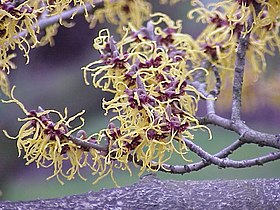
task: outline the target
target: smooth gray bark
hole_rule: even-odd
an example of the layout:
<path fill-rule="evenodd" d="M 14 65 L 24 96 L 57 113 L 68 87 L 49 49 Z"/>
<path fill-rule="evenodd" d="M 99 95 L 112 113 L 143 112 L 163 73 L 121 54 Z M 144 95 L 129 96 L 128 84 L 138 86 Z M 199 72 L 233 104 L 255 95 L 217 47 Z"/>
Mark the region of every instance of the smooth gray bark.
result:
<path fill-rule="evenodd" d="M 183 181 L 161 180 L 152 175 L 143 177 L 138 183 L 131 186 L 111 189 L 105 189 L 98 192 L 89 192 L 84 194 L 68 196 L 61 198 L 36 200 L 32 201 L 22 201 L 18 202 L 4 201 L 0 202 L 0 209 L 22 209 L 26 210 L 33 209 L 112 209 L 191 209 L 197 210 L 202 209 L 266 209 L 268 210 L 280 209 L 280 179 L 265 179 L 243 180 L 220 180 L 198 181 Z"/>

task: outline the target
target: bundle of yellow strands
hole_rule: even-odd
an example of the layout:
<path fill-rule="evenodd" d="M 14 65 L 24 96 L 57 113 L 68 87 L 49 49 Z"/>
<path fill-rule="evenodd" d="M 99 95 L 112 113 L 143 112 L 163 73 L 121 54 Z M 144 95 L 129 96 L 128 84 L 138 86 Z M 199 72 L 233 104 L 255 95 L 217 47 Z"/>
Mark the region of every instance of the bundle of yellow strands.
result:
<path fill-rule="evenodd" d="M 191 84 L 194 75 L 199 71 L 208 72 L 198 66 L 204 55 L 200 52 L 199 47 L 189 35 L 180 34 L 181 22 L 174 23 L 168 16 L 158 13 L 153 15 L 153 19 L 147 23 L 147 27 L 136 29 L 131 25 L 127 28 L 124 36 L 120 42 L 116 42 L 107 29 L 101 30 L 98 37 L 94 40 L 94 46 L 101 54 L 100 59 L 83 68 L 85 81 L 89 85 L 89 74 L 94 87 L 113 93 L 114 97 L 108 101 L 103 101 L 103 107 L 107 113 L 111 111 L 117 115 L 111 119 L 112 123 L 99 134 L 109 140 L 109 158 L 125 164 L 132 158 L 136 166 L 140 164 L 137 160 L 141 160 L 141 173 L 147 169 L 157 171 L 169 160 L 174 152 L 178 153 L 185 161 L 191 161 L 185 158 L 188 149 L 184 143 L 184 138 L 193 139 L 192 130 L 205 127 L 200 125 L 194 116 L 197 110 L 197 104 L 202 95 Z M 186 64 L 186 60 L 190 60 L 193 64 L 192 68 Z"/>
<path fill-rule="evenodd" d="M 23 155 L 23 157 L 26 161 L 26 165 L 36 162 L 37 168 L 42 167 L 46 168 L 53 167 L 54 173 L 48 178 L 57 177 L 58 181 L 63 184 L 61 176 L 69 180 L 73 179 L 77 173 L 84 181 L 86 179 L 80 174 L 80 169 L 87 167 L 91 167 L 93 175 L 98 173 L 101 176 L 107 173 L 107 167 L 104 168 L 103 163 L 104 156 L 99 155 L 99 152 L 92 148 L 87 148 L 76 144 L 71 140 L 70 136 L 84 125 L 84 119 L 80 116 L 85 112 L 83 111 L 69 118 L 67 117 L 68 112 L 66 107 L 64 111 L 64 116 L 59 112 L 55 110 L 44 110 L 40 107 L 36 110 L 27 111 L 21 102 L 16 99 L 13 94 L 14 87 L 11 93 L 11 99 L 7 101 L 2 101 L 5 103 L 16 103 L 22 110 L 26 116 L 25 118 L 19 119 L 19 121 L 24 122 L 19 131 L 17 137 L 12 137 L 4 130 L 5 135 L 12 139 L 17 139 L 17 145 L 19 156 Z M 78 118 L 83 124 L 73 129 L 69 124 Z M 54 115 L 54 117 L 59 119 L 55 122 L 51 119 L 50 115 Z"/>

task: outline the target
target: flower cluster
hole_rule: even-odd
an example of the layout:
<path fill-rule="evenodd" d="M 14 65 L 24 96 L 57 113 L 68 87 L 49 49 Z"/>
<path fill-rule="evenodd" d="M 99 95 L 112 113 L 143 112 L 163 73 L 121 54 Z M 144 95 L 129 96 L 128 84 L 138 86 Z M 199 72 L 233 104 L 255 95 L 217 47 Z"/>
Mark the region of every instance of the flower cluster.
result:
<path fill-rule="evenodd" d="M 34 162 L 35 162 L 38 168 L 41 167 L 53 167 L 54 173 L 48 178 L 57 177 L 58 181 L 63 184 L 63 182 L 60 177 L 62 176 L 68 180 L 74 179 L 76 174 L 84 180 L 86 179 L 81 175 L 80 170 L 86 167 L 90 167 L 93 174 L 98 173 L 101 177 L 103 173 L 108 173 L 102 167 L 103 165 L 102 160 L 102 156 L 99 155 L 99 152 L 91 148 L 80 146 L 71 141 L 72 137 L 70 135 L 81 128 L 84 123 L 84 119 L 80 116 L 85 112 L 83 111 L 69 118 L 67 116 L 67 109 L 64 110 L 64 117 L 60 112 L 53 110 L 45 110 L 40 107 L 36 110 L 27 111 L 21 102 L 20 102 L 14 97 L 12 89 L 11 95 L 11 99 L 7 101 L 2 101 L 5 103 L 16 103 L 23 111 L 26 117 L 18 120 L 24 122 L 16 137 L 9 136 L 7 132 L 4 130 L 5 135 L 12 139 L 17 139 L 17 145 L 19 156 L 21 156 L 24 152 L 23 157 L 26 161 L 26 166 Z M 69 125 L 77 118 L 81 119 L 82 124 L 74 129 Z M 88 137 L 87 140 L 95 142 L 94 137 Z M 78 132 L 77 136 L 82 138 L 79 139 L 85 139 L 87 136 L 80 137 L 80 132 Z M 52 120 L 52 114 L 54 118 L 58 118 L 57 122 Z"/>
<path fill-rule="evenodd" d="M 207 25 L 197 39 L 197 42 L 205 53 L 209 61 L 219 68 L 221 76 L 223 79 L 222 88 L 222 92 L 232 86 L 233 71 L 236 57 L 236 50 L 238 45 L 238 41 L 240 37 L 250 33 L 248 48 L 246 52 L 246 58 L 248 65 L 246 65 L 246 74 L 250 76 L 245 76 L 245 82 L 244 91 L 249 93 L 251 84 L 255 82 L 266 67 L 266 55 L 274 55 L 276 51 L 280 49 L 280 36 L 279 34 L 280 24 L 279 20 L 280 16 L 279 10 L 280 2 L 279 0 L 244 1 L 222 1 L 205 6 L 201 1 L 196 0 L 192 2 L 195 7 L 188 14 L 189 18 L 193 18 Z M 252 26 L 248 27 L 247 23 L 249 18 L 252 18 Z M 223 99 L 226 100 L 230 98 L 228 93 Z M 213 79 L 206 82 L 209 84 L 213 83 Z M 243 32 L 243 28 L 248 29 Z M 225 104 L 223 100 L 223 105 L 225 108 Z"/>
<path fill-rule="evenodd" d="M 154 14 L 152 20 L 148 22 L 146 27 L 137 29 L 130 25 L 121 41 L 116 42 L 107 29 L 101 30 L 99 36 L 94 41 L 94 47 L 99 50 L 101 54 L 100 59 L 83 68 L 86 85 L 90 84 L 88 80 L 88 74 L 92 79 L 94 87 L 114 93 L 113 99 L 103 102 L 103 108 L 108 112 L 116 113 L 107 129 L 103 130 L 99 133 L 99 138 L 109 142 L 107 158 L 126 165 L 131 155 L 136 165 L 137 160 L 142 160 L 141 173 L 147 169 L 157 170 L 165 164 L 175 151 L 185 159 L 188 149 L 184 143 L 183 138 L 193 139 L 192 129 L 203 128 L 194 116 L 197 110 L 197 104 L 200 99 L 201 95 L 191 84 L 194 75 L 198 70 L 207 71 L 199 68 L 194 68 L 201 56 L 199 48 L 191 37 L 180 33 L 181 27 L 180 22 L 174 23 L 168 16 L 161 14 Z M 190 59 L 193 64 L 192 68 L 185 61 Z"/>
<path fill-rule="evenodd" d="M 28 54 L 30 49 L 36 46 L 39 42 L 39 41 L 36 35 L 40 33 L 40 29 L 36 23 L 47 16 L 51 16 L 59 14 L 64 10 L 71 8 L 70 4 L 77 5 L 84 5 L 85 3 L 91 1 L 75 0 L 71 1 L 61 0 L 52 1 L 52 0 L 39 1 L 29 0 L 25 1 L 21 1 L 3 0 L 0 4 L 0 38 L 0 52 L 1 60 L 5 69 L 9 69 L 8 62 L 8 52 L 10 49 L 13 50 L 17 47 L 24 52 L 24 55 L 27 59 L 27 64 L 29 60 Z M 49 36 L 53 36 L 54 34 L 48 33 Z"/>
<path fill-rule="evenodd" d="M 248 33 L 251 32 L 247 55 L 247 59 L 254 71 L 253 73 L 257 74 L 264 70 L 266 65 L 265 54 L 273 55 L 275 50 L 280 48 L 279 23 L 279 13 L 275 13 L 280 3 L 279 1 L 272 0 L 270 1 L 260 1 L 259 4 L 260 10 L 256 15 L 257 6 L 253 6 L 253 1 L 224 1 L 206 6 L 199 1 L 192 1 L 197 7 L 192 10 L 188 14 L 190 18 L 194 18 L 194 14 L 198 15 L 197 20 L 208 25 L 200 35 L 197 40 L 201 47 L 209 57 L 210 60 L 222 69 L 233 69 L 235 58 L 235 51 L 238 43 L 237 41 L 240 36 L 244 36 Z M 247 25 L 246 26 L 249 16 L 253 16 L 253 24 L 249 29 Z M 243 34 L 242 31 L 243 27 L 248 28 Z M 275 4 L 275 12 L 271 7 Z M 264 3 L 267 6 L 263 6 Z"/>
<path fill-rule="evenodd" d="M 27 165 L 35 162 L 38 167 L 54 167 L 54 174 L 48 178 L 56 177 L 62 183 L 61 176 L 69 180 L 77 174 L 84 179 L 79 170 L 90 167 L 94 174 L 98 174 L 96 181 L 109 174 L 114 181 L 113 172 L 115 167 L 131 172 L 128 162 L 131 161 L 141 166 L 140 172 L 143 173 L 146 169 L 154 171 L 164 168 L 164 164 L 170 159 L 173 153 L 178 153 L 184 160 L 189 161 L 185 156 L 188 151 L 183 138 L 194 139 L 192 131 L 201 128 L 207 128 L 199 124 L 195 116 L 197 109 L 198 102 L 202 96 L 191 84 L 194 75 L 199 71 L 207 71 L 199 67 L 199 62 L 203 55 L 191 37 L 180 33 L 181 27 L 181 22 L 173 22 L 168 16 L 161 14 L 154 14 L 152 20 L 148 22 L 146 27 L 138 29 L 131 25 L 126 29 L 124 38 L 117 43 L 107 30 L 102 30 L 93 45 L 101 52 L 100 59 L 83 68 L 86 83 L 90 84 L 87 79 L 89 73 L 94 86 L 114 93 L 114 99 L 102 102 L 106 113 L 111 112 L 116 113 L 107 127 L 98 133 L 88 137 L 84 131 L 79 131 L 77 135 L 79 143 L 72 134 L 83 126 L 83 120 L 80 116 L 83 112 L 67 119 L 67 109 L 64 116 L 55 110 L 44 110 L 40 108 L 28 112 L 21 103 L 11 93 L 11 99 L 5 103 L 17 103 L 25 113 L 26 118 L 19 120 L 25 122 L 16 137 L 19 156 L 24 152 L 23 156 Z M 70 123 L 78 117 L 82 120 L 82 125 L 70 131 Z M 56 115 L 57 121 L 52 120 L 51 115 Z M 191 61 L 192 65 L 186 64 L 186 60 Z M 65 163 L 69 164 L 69 168 L 65 168 Z"/>
<path fill-rule="evenodd" d="M 117 32 L 122 33 L 123 31 L 123 26 L 127 26 L 128 22 L 130 22 L 138 27 L 142 25 L 144 21 L 146 21 L 151 13 L 151 4 L 145 0 L 120 0 L 118 1 L 104 0 L 104 6 L 100 8 L 96 9 L 94 13 L 86 18 L 90 24 L 90 28 L 95 26 L 97 22 L 103 22 L 106 20 L 110 23 L 118 26 Z"/>
<path fill-rule="evenodd" d="M 63 11 L 77 5 L 84 6 L 86 2 L 93 4 L 91 0 L 75 0 L 71 1 L 67 0 L 45 0 L 41 1 L 31 0 L 20 1 L 2 0 L 0 3 L 0 60 L 1 75 L 1 80 L 0 87 L 7 96 L 10 90 L 4 85 L 9 83 L 8 78 L 3 76 L 9 74 L 9 70 L 15 67 L 10 60 L 15 55 L 10 52 L 18 49 L 23 51 L 27 64 L 30 60 L 28 55 L 31 48 L 48 44 L 48 43 L 53 44 L 53 36 L 56 35 L 59 24 L 50 25 L 43 30 L 42 31 L 38 25 L 38 21 L 43 20 L 47 17 L 57 15 Z M 39 33 L 42 38 L 37 38 Z"/>
<path fill-rule="evenodd" d="M 91 28 L 95 26 L 97 22 L 103 23 L 105 20 L 112 24 L 117 25 L 117 32 L 123 35 L 123 27 L 126 27 L 129 23 L 133 24 L 137 28 L 141 27 L 144 22 L 149 19 L 152 9 L 152 4 L 147 0 L 117 0 L 119 1 L 104 0 L 103 7 L 96 9 L 93 14 L 86 17 L 87 20 L 90 24 Z M 168 3 L 172 5 L 177 3 L 183 0 L 158 0 L 162 4 L 168 4 Z"/>
<path fill-rule="evenodd" d="M 108 21 L 118 26 L 118 30 L 121 34 L 123 26 L 126 26 L 128 22 L 132 22 L 135 26 L 140 27 L 144 21 L 148 19 L 151 12 L 151 4 L 145 0 L 120 0 L 116 1 L 106 0 L 102 1 L 82 0 L 44 0 L 40 1 L 32 0 L 19 1 L 7 0 L 2 0 L 0 3 L 0 51 L 1 68 L 6 72 L 1 73 L 1 80 L 6 82 L 0 82 L 0 89 L 4 90 L 8 89 L 2 85 L 9 83 L 8 78 L 3 76 L 5 74 L 9 74 L 10 67 L 10 52 L 15 50 L 17 48 L 22 51 L 27 60 L 26 63 L 29 63 L 29 52 L 31 48 L 42 46 L 47 44 L 54 45 L 54 40 L 53 38 L 57 33 L 58 28 L 62 25 L 69 27 L 73 25 L 65 22 L 61 17 L 59 23 L 55 22 L 48 24 L 45 19 L 58 15 L 60 16 L 63 12 L 72 10 L 72 18 L 74 17 L 79 6 L 84 8 L 84 15 L 92 28 L 97 21 L 102 22 L 106 19 Z M 88 8 L 94 8 L 96 4 L 103 5 L 97 7 L 93 13 L 89 16 Z M 175 4 L 178 0 L 173 0 L 169 3 Z M 162 1 L 162 3 L 167 3 L 167 1 Z M 8 90 L 4 94 L 8 95 Z M 43 23 L 41 28 L 40 22 Z"/>
<path fill-rule="evenodd" d="M 27 111 L 11 92 L 11 100 L 5 102 L 18 104 L 27 116 L 19 120 L 24 122 L 16 138 L 20 156 L 22 152 L 27 165 L 34 162 L 40 167 L 54 167 L 54 173 L 50 178 L 56 176 L 61 183 L 60 175 L 70 180 L 77 174 L 84 179 L 80 173 L 81 168 L 89 167 L 94 175 L 98 175 L 97 181 L 110 174 L 113 180 L 113 170 L 117 168 L 131 172 L 128 162 L 133 162 L 136 166 L 140 166 L 140 173 L 146 171 L 171 170 L 165 167 L 174 152 L 184 160 L 189 161 L 186 156 L 188 149 L 185 143 L 186 139 L 194 140 L 194 132 L 198 129 L 207 130 L 211 134 L 208 128 L 200 124 L 196 116 L 199 102 L 202 98 L 208 100 L 205 88 L 210 90 L 214 84 L 216 93 L 220 92 L 220 85 L 225 90 L 227 84 L 231 83 L 239 38 L 250 35 L 246 55 L 252 70 L 245 72 L 245 82 L 253 83 L 266 65 L 265 55 L 274 53 L 280 46 L 278 0 L 240 1 L 224 1 L 206 6 L 199 1 L 191 1 L 196 7 L 188 14 L 191 19 L 198 13 L 197 20 L 209 24 L 196 40 L 189 35 L 181 33 L 181 21 L 174 22 L 166 15 L 157 13 L 150 16 L 151 5 L 145 0 L 114 1 L 104 0 L 103 8 L 98 8 L 92 16 L 85 14 L 92 25 L 105 19 L 119 26 L 118 31 L 123 35 L 121 40 L 117 42 L 107 29 L 101 30 L 93 45 L 100 53 L 100 59 L 89 64 L 83 68 L 85 83 L 114 94 L 110 100 L 104 100 L 102 105 L 106 115 L 114 114 L 107 127 L 88 137 L 86 132 L 81 130 L 84 122 L 82 112 L 68 119 L 66 108 L 64 115 L 54 110 L 43 110 L 40 106 L 37 110 Z M 1 56 L 0 87 L 7 95 L 10 93 L 5 70 L 14 66 L 10 61 L 13 55 L 8 55 L 7 51 L 18 46 L 28 56 L 29 48 L 39 44 L 37 37 L 38 27 L 34 27 L 34 23 L 47 12 L 50 17 L 69 8 L 71 4 L 85 6 L 86 1 L 79 0 L 69 1 L 62 0 L 54 1 L 48 0 L 42 5 L 32 0 L 17 4 L 11 1 L 1 1 L 0 10 L 4 11 L 0 16 Z M 46 28 L 46 35 L 41 39 L 40 44 L 51 43 L 59 24 Z M 83 124 L 72 130 L 69 124 L 78 117 Z M 174 3 L 178 0 L 162 0 L 161 3 Z M 244 93 L 252 94 L 247 87 L 245 83 Z M 145 27 L 140 25 L 149 18 Z M 248 23 L 248 19 L 252 19 L 252 25 Z M 59 120 L 53 120 L 52 114 Z M 24 36 L 17 35 L 24 31 Z M 72 134 L 77 131 L 76 137 Z"/>
<path fill-rule="evenodd" d="M 83 112 L 67 119 L 67 109 L 64 116 L 55 110 L 44 110 L 40 108 L 28 112 L 21 103 L 14 98 L 12 90 L 11 99 L 5 103 L 17 103 L 25 113 L 26 118 L 19 120 L 25 122 L 16 138 L 20 156 L 23 150 L 27 165 L 34 162 L 40 167 L 54 167 L 54 174 L 48 178 L 57 177 L 62 184 L 61 176 L 69 180 L 77 174 L 84 179 L 80 173 L 81 168 L 90 167 L 94 174 L 98 174 L 98 180 L 110 173 L 113 179 L 113 169 L 118 167 L 131 173 L 128 163 L 130 159 L 138 166 L 138 160 L 142 161 L 140 172 L 144 172 L 147 168 L 154 171 L 164 168 L 164 164 L 169 160 L 174 152 L 179 154 L 187 161 L 185 156 L 188 150 L 182 138 L 193 139 L 192 130 L 203 128 L 194 116 L 197 110 L 197 105 L 201 95 L 191 84 L 194 74 L 198 71 L 207 71 L 198 67 L 192 68 L 200 63 L 195 63 L 202 56 L 199 49 L 191 37 L 180 33 L 181 27 L 180 22 L 175 23 L 163 14 L 155 14 L 153 20 L 148 22 L 146 26 L 137 30 L 132 26 L 126 30 L 126 34 L 118 44 L 107 30 L 102 30 L 96 39 L 94 45 L 101 53 L 100 60 L 92 63 L 84 68 L 85 81 L 88 85 L 87 74 L 91 75 L 94 86 L 114 93 L 114 98 L 109 101 L 104 101 L 103 106 L 107 114 L 110 111 L 117 113 L 111 120 L 108 127 L 88 138 L 84 131 L 79 131 L 76 136 L 84 142 L 96 144 L 98 148 L 84 146 L 75 142 L 72 134 L 83 126 L 83 121 L 81 117 L 82 125 L 70 131 L 70 123 L 76 118 L 80 116 Z M 190 66 L 184 60 L 191 60 L 194 65 Z M 52 121 L 51 114 L 56 115 L 57 121 Z M 65 163 L 69 163 L 69 168 L 65 169 Z"/>
<path fill-rule="evenodd" d="M 8 54 L 8 50 L 10 49 L 14 50 L 16 46 L 23 51 L 24 51 L 24 55 L 28 58 L 28 53 L 30 48 L 29 44 L 25 37 L 20 37 L 18 33 L 21 31 L 26 30 L 33 44 L 36 45 L 38 42 L 36 35 L 36 30 L 32 27 L 37 20 L 37 15 L 40 11 L 33 8 L 38 8 L 39 3 L 34 2 L 31 4 L 21 3 L 10 1 L 1 1 L 0 6 L 0 12 L 1 10 L 0 19 L 0 47 L 0 53 L 3 69 L 9 69 L 8 62 L 9 58 Z"/>

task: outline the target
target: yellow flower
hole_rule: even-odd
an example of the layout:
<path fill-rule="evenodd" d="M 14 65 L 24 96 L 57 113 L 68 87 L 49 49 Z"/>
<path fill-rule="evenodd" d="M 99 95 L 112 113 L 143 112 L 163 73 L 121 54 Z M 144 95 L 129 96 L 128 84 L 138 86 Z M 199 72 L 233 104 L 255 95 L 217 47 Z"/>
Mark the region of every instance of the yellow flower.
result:
<path fill-rule="evenodd" d="M 51 25 L 45 28 L 45 35 L 40 39 L 40 43 L 37 45 L 42 46 L 49 44 L 50 46 L 54 46 L 55 42 L 54 44 L 54 36 L 57 34 L 58 30 L 59 26 L 60 28 L 60 24 L 56 23 L 56 24 Z"/>
<path fill-rule="evenodd" d="M 84 6 L 85 8 L 85 3 L 89 3 L 94 6 L 91 0 L 65 0 L 53 1 L 49 0 L 39 1 L 32 0 L 18 1 L 2 0 L 0 4 L 0 67 L 9 74 L 9 70 L 15 66 L 9 61 L 15 55 L 10 51 L 14 51 L 17 49 L 23 51 L 27 64 L 29 61 L 29 52 L 31 48 L 44 45 L 49 43 L 52 45 L 54 44 L 53 37 L 56 34 L 59 24 L 54 24 L 46 28 L 44 36 L 39 41 L 37 35 L 41 32 L 43 32 L 38 25 L 38 21 L 41 21 L 51 16 L 58 15 L 63 11 L 77 5 Z M 1 88 L 4 89 L 3 83 L 4 73 L 1 73 Z M 61 19 L 60 23 L 67 26 L 70 24 L 64 24 Z M 87 11 L 85 11 L 85 15 L 87 15 Z"/>
<path fill-rule="evenodd" d="M 89 74 L 95 87 L 114 93 L 114 98 L 108 101 L 103 101 L 103 107 L 107 113 L 111 111 L 116 114 L 107 128 L 99 134 L 109 141 L 109 148 L 108 158 L 115 160 L 128 169 L 127 162 L 131 157 L 136 166 L 137 161 L 141 159 L 141 173 L 147 170 L 156 171 L 166 163 L 174 152 L 180 154 L 184 160 L 188 150 L 181 137 L 193 139 L 192 129 L 206 128 L 200 125 L 195 117 L 197 109 L 197 104 L 200 99 L 201 95 L 191 84 L 193 77 L 197 71 L 207 71 L 198 67 L 203 57 L 199 47 L 191 37 L 180 33 L 181 27 L 181 22 L 174 22 L 167 16 L 159 13 L 152 16 L 153 20 L 149 21 L 146 27 L 137 28 L 130 24 L 120 42 L 116 42 L 107 29 L 101 30 L 98 37 L 94 40 L 94 47 L 101 53 L 100 60 L 91 63 L 83 68 L 85 81 L 89 85 Z M 193 65 L 193 69 L 185 63 L 189 59 Z"/>
<path fill-rule="evenodd" d="M 57 177 L 60 183 L 63 183 L 60 177 L 61 175 L 68 180 L 72 180 L 77 173 L 82 179 L 84 179 L 80 173 L 80 169 L 89 165 L 88 152 L 96 156 L 96 152 L 92 148 L 90 151 L 72 142 L 69 136 L 83 126 L 84 122 L 83 118 L 80 116 L 85 112 L 83 111 L 69 118 L 67 117 L 68 113 L 67 109 L 64 110 L 64 115 L 57 111 L 53 110 L 44 110 L 40 107 L 36 110 L 27 111 L 24 107 L 23 104 L 16 99 L 13 94 L 13 89 L 11 93 L 11 99 L 7 101 L 2 101 L 5 103 L 16 103 L 23 111 L 26 117 L 18 120 L 24 123 L 19 130 L 17 137 L 12 137 L 8 135 L 7 131 L 3 132 L 10 138 L 17 139 L 17 145 L 19 156 L 23 155 L 23 157 L 26 161 L 26 166 L 34 162 L 35 162 L 38 168 L 41 167 L 53 167 L 54 171 L 53 175 L 48 178 Z M 82 124 L 74 129 L 69 124 L 77 118 L 81 119 Z M 58 119 L 55 123 L 51 118 L 52 114 L 53 116 Z M 69 163 L 69 168 L 65 169 L 66 163 Z M 102 164 L 97 158 L 95 163 Z"/>
<path fill-rule="evenodd" d="M 3 93 L 7 96 L 10 97 L 10 83 L 7 76 L 10 72 L 10 68 L 13 69 L 17 68 L 16 67 L 14 63 L 10 60 L 13 59 L 16 55 L 14 54 L 9 54 L 5 60 L 0 61 L 0 88 Z"/>
<path fill-rule="evenodd" d="M 8 96 L 10 96 L 10 86 L 6 73 L 2 70 L 0 70 L 0 88 L 3 93 Z"/>
<path fill-rule="evenodd" d="M 37 36 L 41 29 L 37 26 L 38 19 L 43 19 L 47 17 L 60 14 L 64 10 L 71 8 L 70 4 L 84 6 L 85 8 L 85 3 L 90 3 L 94 6 L 90 0 L 65 0 L 53 1 L 49 0 L 41 1 L 28 0 L 24 1 L 14 1 L 2 0 L 0 4 L 0 47 L 0 52 L 1 60 L 5 61 L 8 56 L 9 49 L 13 50 L 17 47 L 24 52 L 24 55 L 27 59 L 27 64 L 29 60 L 28 55 L 30 48 L 34 48 L 39 42 Z M 50 33 L 50 30 L 47 30 L 46 35 L 54 36 L 54 33 Z"/>
<path fill-rule="evenodd" d="M 198 14 L 197 21 L 201 21 L 208 25 L 200 35 L 197 40 L 200 45 L 213 63 L 222 69 L 232 70 L 234 66 L 236 48 L 238 43 L 237 41 L 239 37 L 244 35 L 250 31 L 251 33 L 248 49 L 246 56 L 248 61 L 254 70 L 256 75 L 266 68 L 265 54 L 273 55 L 276 49 L 280 47 L 279 22 L 279 14 L 277 15 L 273 13 L 274 18 L 270 18 L 271 8 L 267 6 L 262 7 L 263 5 L 275 3 L 275 1 L 261 1 L 260 4 L 261 10 L 257 16 L 251 1 L 247 5 L 246 1 L 223 1 L 211 4 L 207 7 L 199 1 L 192 1 L 194 5 L 199 5 L 189 12 L 189 18 L 194 18 L 194 13 Z M 242 28 L 247 26 L 247 20 L 251 14 L 253 17 L 253 26 L 245 32 L 245 34 L 242 34 Z M 269 18 L 270 22 L 267 21 Z"/>
<path fill-rule="evenodd" d="M 266 68 L 266 55 L 274 55 L 276 50 L 280 50 L 280 36 L 279 32 L 280 24 L 279 20 L 280 16 L 280 12 L 275 12 L 277 7 L 279 11 L 279 6 L 280 2 L 278 0 L 258 1 L 221 1 L 217 3 L 213 3 L 206 6 L 200 1 L 192 1 L 193 5 L 197 6 L 188 13 L 189 18 L 194 18 L 196 15 L 196 20 L 208 25 L 206 27 L 197 39 L 197 42 L 205 53 L 209 61 L 215 65 L 218 69 L 223 82 L 221 92 L 226 92 L 227 94 L 223 97 L 226 101 L 230 94 L 226 91 L 233 77 L 234 67 L 236 56 L 236 52 L 239 37 L 245 35 L 250 32 L 250 36 L 249 40 L 248 49 L 246 53 L 246 62 L 247 60 L 246 74 L 252 78 L 245 78 L 244 91 L 248 95 L 251 83 L 256 82 L 260 75 Z M 208 84 L 215 84 L 215 78 L 210 76 L 206 79 Z M 252 27 L 248 28 L 247 21 L 251 15 L 253 23 Z M 255 7 L 259 7 L 260 11 L 256 14 Z M 244 27 L 248 29 L 244 32 L 242 32 Z M 213 75 L 212 70 L 209 75 Z"/>
<path fill-rule="evenodd" d="M 41 11 L 32 8 L 37 8 L 39 3 L 27 4 L 28 3 L 14 4 L 9 1 L 5 1 L 1 3 L 0 12 L 0 38 L 1 36 L 0 43 L 0 55 L 4 66 L 6 65 L 8 54 L 9 49 L 14 50 L 16 46 L 24 52 L 24 56 L 27 57 L 27 64 L 29 60 L 28 54 L 30 47 L 34 47 L 38 42 L 36 35 L 38 32 L 38 28 L 34 28 L 34 24 L 37 20 L 37 13 Z M 19 36 L 19 32 L 24 31 L 26 30 L 26 36 Z M 33 44 L 31 46 L 25 37 L 28 35 Z"/>
<path fill-rule="evenodd" d="M 102 23 L 106 20 L 110 23 L 118 26 L 117 32 L 122 33 L 123 33 L 123 26 L 127 26 L 129 22 L 138 27 L 140 27 L 144 21 L 146 21 L 151 13 L 151 4 L 149 3 L 145 0 L 117 0 L 119 1 L 104 0 L 104 6 L 101 8 L 96 9 L 94 13 L 88 17 L 87 18 L 88 22 L 90 23 L 90 27 L 94 27 L 95 26 L 97 21 Z"/>
<path fill-rule="evenodd" d="M 88 16 L 88 13 L 86 9 L 86 3 L 88 3 L 92 5 L 94 8 L 94 1 L 90 0 L 54 0 L 56 1 L 50 0 L 45 0 L 44 4 L 45 4 L 48 10 L 49 15 L 51 16 L 60 14 L 64 11 L 71 8 L 72 7 L 79 6 L 83 6 L 85 9 L 85 16 Z M 74 13 L 73 17 L 75 15 Z"/>

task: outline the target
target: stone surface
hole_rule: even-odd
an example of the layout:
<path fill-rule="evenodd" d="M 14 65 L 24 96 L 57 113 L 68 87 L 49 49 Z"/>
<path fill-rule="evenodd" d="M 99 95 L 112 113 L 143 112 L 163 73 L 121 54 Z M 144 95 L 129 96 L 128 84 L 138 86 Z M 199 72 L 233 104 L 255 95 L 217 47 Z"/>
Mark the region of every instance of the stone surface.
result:
<path fill-rule="evenodd" d="M 98 192 L 89 192 L 84 194 L 68 196 L 61 198 L 16 202 L 4 201 L 0 202 L 0 209 L 7 209 L 11 210 L 16 209 L 22 209 L 26 210 L 33 209 L 106 209 L 143 209 L 147 210 L 152 209 L 193 209 L 197 210 L 202 209 L 251 209 L 272 210 L 280 209 L 280 179 L 231 180 L 180 181 L 168 180 L 160 180 L 153 175 L 143 177 L 138 183 L 131 186 L 111 189 L 105 189 Z"/>

